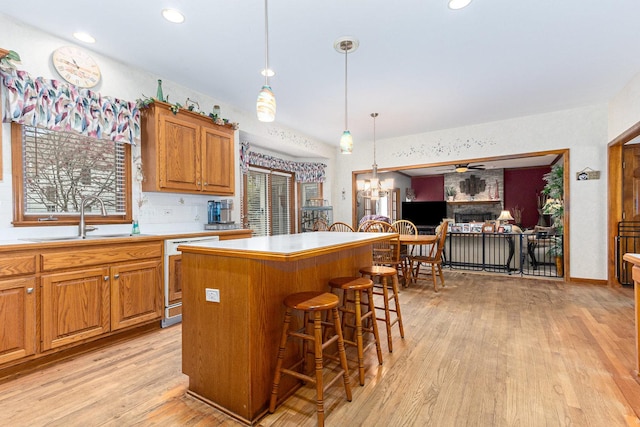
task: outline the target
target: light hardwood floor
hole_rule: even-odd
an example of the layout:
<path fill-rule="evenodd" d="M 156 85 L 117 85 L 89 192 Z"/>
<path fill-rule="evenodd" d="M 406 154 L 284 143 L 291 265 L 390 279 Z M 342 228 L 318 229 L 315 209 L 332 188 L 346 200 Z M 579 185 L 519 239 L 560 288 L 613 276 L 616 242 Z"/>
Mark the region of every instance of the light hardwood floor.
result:
<path fill-rule="evenodd" d="M 447 287 L 435 295 L 429 282 L 420 282 L 400 292 L 405 325 L 404 341 L 394 328 L 394 353 L 387 353 L 385 331 L 381 328 L 385 364 L 378 366 L 374 350 L 368 352 L 366 386 L 357 386 L 357 370 L 352 368 L 353 402 L 345 401 L 341 386 L 330 388 L 325 399 L 326 426 L 635 426 L 640 425 L 640 384 L 634 374 L 633 302 L 631 289 L 616 290 L 587 284 L 567 285 L 560 281 L 446 272 Z M 234 421 L 186 394 L 187 378 L 181 374 L 180 341 L 181 326 L 177 325 L 65 361 L 31 374 L 0 384 L 0 426 L 236 426 Z M 262 419 L 260 426 L 312 426 L 316 424 L 313 386 L 301 388 L 272 414 Z"/>

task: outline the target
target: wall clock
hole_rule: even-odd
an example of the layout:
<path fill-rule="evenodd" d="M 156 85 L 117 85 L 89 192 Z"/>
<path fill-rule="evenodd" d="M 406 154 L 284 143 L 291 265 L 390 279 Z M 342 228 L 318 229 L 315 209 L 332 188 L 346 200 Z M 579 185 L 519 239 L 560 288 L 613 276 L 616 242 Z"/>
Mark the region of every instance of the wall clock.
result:
<path fill-rule="evenodd" d="M 98 65 L 94 59 L 85 51 L 79 48 L 72 46 L 64 46 L 55 50 L 52 57 L 53 65 L 56 70 L 64 80 L 79 87 L 90 88 L 97 85 L 101 78 L 101 73 Z"/>

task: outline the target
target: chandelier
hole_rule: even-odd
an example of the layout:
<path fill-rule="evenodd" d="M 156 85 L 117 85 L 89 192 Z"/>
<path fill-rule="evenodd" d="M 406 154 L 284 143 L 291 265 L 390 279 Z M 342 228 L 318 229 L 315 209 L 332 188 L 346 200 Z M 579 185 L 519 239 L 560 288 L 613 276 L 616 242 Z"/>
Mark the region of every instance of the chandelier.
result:
<path fill-rule="evenodd" d="M 373 156 L 372 175 L 370 179 L 366 180 L 358 180 L 357 185 L 358 193 L 364 198 L 368 198 L 372 200 L 377 200 L 381 197 L 385 197 L 389 190 L 388 181 L 379 179 L 377 170 L 378 166 L 376 162 L 376 128 L 375 124 L 378 113 L 371 113 L 370 115 L 373 119 L 374 124 L 373 147 Z"/>

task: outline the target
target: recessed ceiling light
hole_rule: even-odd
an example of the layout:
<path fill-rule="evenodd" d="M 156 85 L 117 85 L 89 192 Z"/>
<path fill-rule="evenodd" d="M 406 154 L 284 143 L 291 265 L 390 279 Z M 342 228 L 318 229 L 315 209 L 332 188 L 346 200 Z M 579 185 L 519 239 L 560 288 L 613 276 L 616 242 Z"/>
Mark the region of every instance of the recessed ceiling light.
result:
<path fill-rule="evenodd" d="M 73 32 L 73 37 L 83 42 L 90 43 L 95 43 L 95 38 L 89 34 L 84 32 Z"/>
<path fill-rule="evenodd" d="M 262 76 L 271 77 L 272 77 L 276 74 L 275 73 L 272 69 L 268 68 L 270 69 L 262 69 L 260 73 L 261 73 Z"/>
<path fill-rule="evenodd" d="M 449 0 L 448 7 L 453 10 L 458 10 L 463 8 L 467 6 L 471 3 L 472 0 Z"/>
<path fill-rule="evenodd" d="M 162 12 L 163 17 L 167 20 L 173 23 L 180 23 L 184 22 L 185 18 L 183 14 L 177 10 L 173 9 L 163 9 Z"/>

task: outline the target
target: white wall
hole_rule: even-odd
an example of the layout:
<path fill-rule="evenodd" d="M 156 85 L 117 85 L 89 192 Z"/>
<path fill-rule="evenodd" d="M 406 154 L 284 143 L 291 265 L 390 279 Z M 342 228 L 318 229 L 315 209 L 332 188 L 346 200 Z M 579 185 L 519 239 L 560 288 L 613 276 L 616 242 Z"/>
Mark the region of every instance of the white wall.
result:
<path fill-rule="evenodd" d="M 610 100 L 609 107 L 609 140 L 612 140 L 619 135 L 640 121 L 640 72 L 634 76 L 634 77 L 619 93 Z"/>
<path fill-rule="evenodd" d="M 570 261 L 572 278 L 607 279 L 606 252 L 606 216 L 607 190 L 606 173 L 601 174 L 601 180 L 575 181 L 575 173 L 587 167 L 597 170 L 606 171 L 607 118 L 607 110 L 605 104 L 519 118 L 378 141 L 376 147 L 379 168 L 394 167 L 534 152 L 568 148 L 570 152 L 570 175 L 569 208 L 571 257 Z M 368 161 L 372 147 L 371 143 L 361 142 L 350 156 L 338 156 L 335 182 L 350 182 L 352 170 L 367 169 L 371 167 Z M 351 218 L 351 198 L 349 193 L 345 199 L 334 205 L 334 220 L 350 222 Z"/>
<path fill-rule="evenodd" d="M 294 130 L 257 121 L 253 106 L 246 106 L 248 111 L 227 104 L 212 94 L 202 94 L 176 84 L 150 72 L 134 68 L 110 58 L 92 53 L 102 70 L 102 80 L 93 90 L 107 96 L 133 101 L 144 96 L 155 96 L 158 79 L 163 79 L 164 96 L 169 95 L 169 101 L 183 103 L 188 98 L 197 101 L 203 111 L 211 111 L 214 104 L 221 105 L 221 116 L 239 124 L 243 134 L 248 135 L 260 143 L 252 145 L 259 152 L 261 145 L 276 153 L 295 153 L 303 161 L 314 161 L 326 163 L 333 169 L 336 149 Z M 142 233 L 182 230 L 202 230 L 206 220 L 206 201 L 220 197 L 192 195 L 142 192 L 139 182 L 133 180 L 133 214 L 139 220 Z M 51 36 L 23 23 L 15 22 L 0 13 L 0 47 L 18 52 L 22 58 L 17 68 L 28 71 L 32 76 L 59 79 L 51 64 L 51 54 L 58 47 L 73 43 Z M 10 138 L 10 124 L 2 124 L 2 148 L 3 172 L 0 183 L 0 240 L 5 240 L 37 235 L 63 235 L 76 232 L 74 227 L 12 227 L 12 192 Z M 239 198 L 241 187 L 240 170 L 236 165 L 236 195 L 234 199 L 234 221 L 239 222 Z M 130 225 L 100 227 L 100 232 L 129 232 Z M 140 154 L 140 144 L 132 149 L 132 158 L 136 159 Z M 330 197 L 332 185 L 329 175 L 325 197 Z M 238 152 L 239 132 L 236 132 L 236 152 Z"/>

